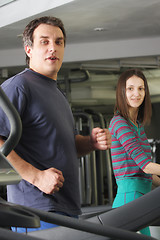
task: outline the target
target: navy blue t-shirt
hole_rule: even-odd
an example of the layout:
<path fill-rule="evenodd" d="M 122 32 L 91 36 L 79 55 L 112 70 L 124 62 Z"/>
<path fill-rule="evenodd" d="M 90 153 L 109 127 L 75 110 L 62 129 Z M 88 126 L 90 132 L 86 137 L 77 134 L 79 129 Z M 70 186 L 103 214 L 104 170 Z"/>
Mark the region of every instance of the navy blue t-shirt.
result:
<path fill-rule="evenodd" d="M 7 186 L 8 201 L 19 204 L 49 211 L 53 210 L 75 215 L 80 214 L 80 201 L 78 175 L 78 163 L 75 142 L 75 129 L 73 116 L 69 105 L 65 97 L 57 87 L 57 82 L 51 79 L 29 69 L 25 69 L 24 71 L 9 79 L 4 82 L 1 87 L 14 105 L 18 111 L 21 118 L 23 128 L 22 132 L 22 136 L 18 144 L 15 149 L 16 153 L 26 161 L 30 163 L 37 168 L 43 170 L 53 167 L 62 171 L 65 181 L 63 186 L 58 193 L 50 195 L 45 194 L 33 185 L 23 179 L 19 184 Z M 0 108 L 0 135 L 7 137 L 10 131 L 10 126 L 7 118 L 3 111 Z"/>

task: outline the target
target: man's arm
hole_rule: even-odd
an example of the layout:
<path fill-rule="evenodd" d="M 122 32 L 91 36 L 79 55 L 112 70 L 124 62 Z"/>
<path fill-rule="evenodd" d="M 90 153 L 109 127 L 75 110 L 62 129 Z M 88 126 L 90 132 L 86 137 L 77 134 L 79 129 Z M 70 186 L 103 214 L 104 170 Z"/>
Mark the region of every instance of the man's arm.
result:
<path fill-rule="evenodd" d="M 98 128 L 93 128 L 92 131 L 91 135 L 89 136 L 76 135 L 76 146 L 78 157 L 83 156 L 95 150 L 106 150 L 110 148 L 111 146 L 111 135 L 108 129 L 103 129 L 96 127 Z"/>
<path fill-rule="evenodd" d="M 29 163 L 22 159 L 13 149 L 8 156 L 7 157 L 7 158 L 24 180 L 25 180 L 36 186 L 38 188 L 43 192 L 47 194 L 51 194 L 58 191 L 63 185 L 64 180 L 62 172 L 54 168 L 50 168 L 42 171 L 36 168 Z M 0 146 L 2 146 L 4 142 L 1 137 L 0 139 Z"/>

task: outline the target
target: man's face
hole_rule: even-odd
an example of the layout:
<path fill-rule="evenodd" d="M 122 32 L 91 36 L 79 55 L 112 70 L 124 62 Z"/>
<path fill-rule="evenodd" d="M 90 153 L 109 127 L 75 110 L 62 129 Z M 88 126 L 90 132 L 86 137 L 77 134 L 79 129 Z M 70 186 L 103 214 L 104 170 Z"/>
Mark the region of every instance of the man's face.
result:
<path fill-rule="evenodd" d="M 57 79 L 57 74 L 62 64 L 64 53 L 64 37 L 62 32 L 60 28 L 58 27 L 46 24 L 40 24 L 35 30 L 33 34 L 33 43 L 32 47 L 28 46 L 26 46 L 25 50 L 30 59 L 30 62 L 29 67 L 35 71 L 39 73 L 55 80 Z"/>

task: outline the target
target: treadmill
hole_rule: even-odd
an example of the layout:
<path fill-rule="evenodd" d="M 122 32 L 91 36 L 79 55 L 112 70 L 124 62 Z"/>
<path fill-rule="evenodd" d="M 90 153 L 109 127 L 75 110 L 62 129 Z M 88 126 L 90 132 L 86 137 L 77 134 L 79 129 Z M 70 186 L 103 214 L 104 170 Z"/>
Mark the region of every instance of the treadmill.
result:
<path fill-rule="evenodd" d="M 93 216 L 86 219 L 76 219 L 54 213 L 47 212 L 40 210 L 10 203 L 0 198 L 0 240 L 17 240 L 21 239 L 28 240 L 36 240 L 40 239 L 47 240 L 52 239 L 61 240 L 65 239 L 66 240 L 118 240 L 118 239 L 125 240 L 152 240 L 159 239 L 136 233 L 141 229 L 147 226 L 153 225 L 154 226 L 159 226 L 160 222 L 160 203 L 159 199 L 160 193 L 160 187 L 158 187 L 149 193 L 121 207 L 104 212 L 104 213 Z M 0 150 L 0 160 L 9 163 L 6 157 L 9 153 L 16 145 L 20 139 L 22 127 L 19 116 L 15 109 L 0 87 L 0 104 L 7 116 L 10 122 L 11 127 L 10 134 L 8 138 Z M 60 226 L 54 228 L 31 232 L 24 234 L 13 232 L 9 229 L 12 225 L 13 227 L 38 228 L 40 225 L 40 220 L 56 224 Z M 18 182 L 21 178 L 19 177 Z M 13 166 L 9 165 L 13 168 Z"/>

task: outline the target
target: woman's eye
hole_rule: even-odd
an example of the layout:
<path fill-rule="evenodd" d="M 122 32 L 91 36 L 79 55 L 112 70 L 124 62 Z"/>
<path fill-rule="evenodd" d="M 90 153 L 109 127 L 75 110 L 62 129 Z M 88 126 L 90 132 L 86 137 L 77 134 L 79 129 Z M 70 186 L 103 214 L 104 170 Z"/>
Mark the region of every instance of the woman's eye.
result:
<path fill-rule="evenodd" d="M 139 91 L 145 90 L 143 87 L 139 89 L 141 90 Z"/>
<path fill-rule="evenodd" d="M 134 89 L 130 87 L 126 89 L 129 90 L 130 90 L 130 91 Z"/>

